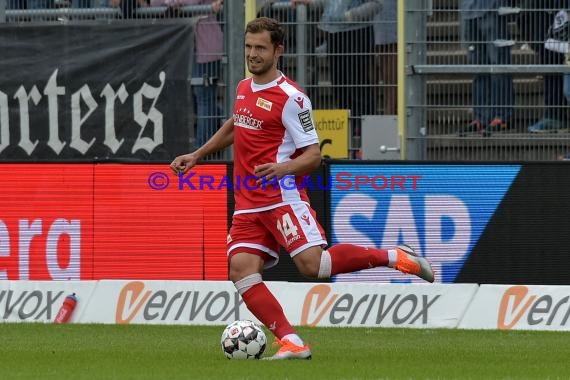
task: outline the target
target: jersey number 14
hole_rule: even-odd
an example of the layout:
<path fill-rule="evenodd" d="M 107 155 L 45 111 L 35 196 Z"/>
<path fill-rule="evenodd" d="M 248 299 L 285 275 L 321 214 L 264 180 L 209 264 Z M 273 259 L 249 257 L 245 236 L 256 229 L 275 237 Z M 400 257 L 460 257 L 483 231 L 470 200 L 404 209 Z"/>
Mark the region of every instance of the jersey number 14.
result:
<path fill-rule="evenodd" d="M 297 234 L 298 227 L 294 224 L 289 213 L 287 213 L 282 216 L 282 221 L 278 219 L 277 222 L 277 228 L 281 233 L 286 241 L 288 240 L 288 236 L 296 236 Z"/>

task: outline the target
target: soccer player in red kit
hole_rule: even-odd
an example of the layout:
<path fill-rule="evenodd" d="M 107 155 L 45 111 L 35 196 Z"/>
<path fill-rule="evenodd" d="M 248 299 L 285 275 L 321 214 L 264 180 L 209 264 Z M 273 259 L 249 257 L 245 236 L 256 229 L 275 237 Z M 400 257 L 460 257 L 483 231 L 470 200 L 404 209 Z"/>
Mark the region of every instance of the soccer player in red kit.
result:
<path fill-rule="evenodd" d="M 281 182 L 290 180 L 300 184 L 304 176 L 318 167 L 321 162 L 321 154 L 312 116 L 311 102 L 295 83 L 277 69 L 277 63 L 284 50 L 284 30 L 275 19 L 257 18 L 247 24 L 245 35 L 245 57 L 251 77 L 243 80 L 237 86 L 233 117 L 227 120 L 214 136 L 195 152 L 176 157 L 170 166 L 175 174 L 186 173 L 203 157 L 234 144 L 234 178 L 235 210 L 228 238 L 229 276 L 248 308 L 276 336 L 276 342 L 282 347 L 271 359 L 311 359 L 311 350 L 297 334 L 287 319 L 280 304 L 262 281 L 262 269 L 275 265 L 278 260 L 279 245 L 286 249 L 300 272 L 309 279 L 328 278 L 332 275 L 381 266 L 391 267 L 402 272 L 415 275 L 429 282 L 434 282 L 434 274 L 428 261 L 416 255 L 411 247 L 403 245 L 388 250 L 345 244 L 339 244 L 326 248 L 327 244 L 323 229 L 319 224 L 303 186 Z"/>

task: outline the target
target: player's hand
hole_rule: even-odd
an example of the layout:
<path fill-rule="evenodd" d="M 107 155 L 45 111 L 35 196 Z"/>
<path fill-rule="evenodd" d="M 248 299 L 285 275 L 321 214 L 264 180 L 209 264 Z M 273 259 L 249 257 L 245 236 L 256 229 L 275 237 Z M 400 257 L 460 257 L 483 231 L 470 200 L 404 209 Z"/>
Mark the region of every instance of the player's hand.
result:
<path fill-rule="evenodd" d="M 257 184 L 261 184 L 265 181 L 269 181 L 274 179 L 279 180 L 286 175 L 289 174 L 286 167 L 283 163 L 268 163 L 264 164 L 258 165 L 254 167 L 254 173 L 257 178 L 258 176 Z"/>
<path fill-rule="evenodd" d="M 188 153 L 190 154 L 181 155 L 175 158 L 170 165 L 172 171 L 174 175 L 184 174 L 188 172 L 193 166 L 195 166 L 198 160 L 198 156 L 193 153 Z"/>

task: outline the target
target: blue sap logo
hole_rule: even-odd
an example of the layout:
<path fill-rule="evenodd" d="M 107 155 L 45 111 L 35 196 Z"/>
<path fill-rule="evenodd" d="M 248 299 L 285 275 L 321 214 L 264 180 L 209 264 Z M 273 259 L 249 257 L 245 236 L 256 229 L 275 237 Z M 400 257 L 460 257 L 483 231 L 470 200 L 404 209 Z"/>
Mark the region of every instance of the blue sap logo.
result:
<path fill-rule="evenodd" d="M 402 165 L 372 165 L 350 166 L 350 173 L 367 175 L 380 174 L 387 176 L 420 176 L 415 190 L 376 191 L 371 186 L 343 191 L 333 187 L 331 191 L 331 244 L 342 242 L 390 249 L 403 242 L 415 248 L 416 252 L 430 259 L 436 274 L 436 282 L 453 282 L 515 178 L 520 170 L 520 165 Z M 334 281 L 410 282 L 415 280 L 396 271 L 383 268 L 376 268 L 352 274 L 335 276 Z M 335 177 L 336 173 L 346 171 L 346 166 L 332 164 L 330 176 Z"/>

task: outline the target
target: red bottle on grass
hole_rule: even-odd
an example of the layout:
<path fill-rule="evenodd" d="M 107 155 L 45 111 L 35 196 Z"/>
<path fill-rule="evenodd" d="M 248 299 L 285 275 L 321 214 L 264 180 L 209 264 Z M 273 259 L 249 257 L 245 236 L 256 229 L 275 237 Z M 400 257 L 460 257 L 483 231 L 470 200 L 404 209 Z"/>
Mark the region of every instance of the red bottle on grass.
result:
<path fill-rule="evenodd" d="M 72 314 L 77 304 L 77 298 L 74 292 L 73 294 L 68 295 L 65 299 L 54 320 L 54 323 L 59 324 L 67 323 L 71 317 Z"/>

